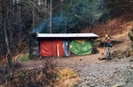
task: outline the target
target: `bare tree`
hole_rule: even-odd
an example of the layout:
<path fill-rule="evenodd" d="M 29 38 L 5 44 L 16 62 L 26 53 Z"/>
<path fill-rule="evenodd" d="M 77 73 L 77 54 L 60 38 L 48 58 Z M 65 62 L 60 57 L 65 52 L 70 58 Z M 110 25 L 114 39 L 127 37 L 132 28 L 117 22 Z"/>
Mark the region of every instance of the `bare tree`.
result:
<path fill-rule="evenodd" d="M 6 51 L 8 51 L 6 52 L 6 57 L 7 57 L 8 63 L 10 68 L 12 68 L 12 59 L 11 59 L 11 52 L 10 53 L 9 40 L 7 35 L 7 29 L 10 28 L 8 26 L 10 26 L 10 24 L 8 20 L 9 17 L 10 15 L 10 9 L 9 8 L 10 8 L 10 1 L 6 0 L 3 1 L 3 0 L 1 1 L 2 2 L 1 8 L 2 8 L 2 25 L 3 25 L 3 30 L 4 30 L 4 37 L 5 37 L 5 47 L 6 47 Z M 9 25 L 7 26 L 7 25 Z"/>

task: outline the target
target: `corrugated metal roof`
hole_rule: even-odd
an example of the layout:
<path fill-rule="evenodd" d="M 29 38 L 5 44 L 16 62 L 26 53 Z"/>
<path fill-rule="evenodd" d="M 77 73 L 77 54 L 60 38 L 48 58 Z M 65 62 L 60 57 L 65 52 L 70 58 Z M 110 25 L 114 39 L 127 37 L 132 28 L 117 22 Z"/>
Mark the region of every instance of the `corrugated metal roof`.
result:
<path fill-rule="evenodd" d="M 75 38 L 88 37 L 86 38 L 91 37 L 97 37 L 99 36 L 93 33 L 66 33 L 68 34 L 64 33 L 37 33 L 37 37 L 42 37 L 49 38 L 53 38 L 51 37 L 56 38 L 54 37 L 59 38 L 57 37 L 62 38 L 66 37 L 69 38 L 74 37 Z"/>

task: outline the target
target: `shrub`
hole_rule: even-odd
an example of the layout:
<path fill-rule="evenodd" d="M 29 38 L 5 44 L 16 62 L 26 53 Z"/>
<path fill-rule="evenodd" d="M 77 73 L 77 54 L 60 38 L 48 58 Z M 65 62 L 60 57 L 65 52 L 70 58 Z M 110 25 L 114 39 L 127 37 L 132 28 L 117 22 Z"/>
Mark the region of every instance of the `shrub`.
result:
<path fill-rule="evenodd" d="M 29 54 L 24 54 L 22 57 L 21 61 L 24 62 L 31 60 L 31 57 L 30 59 Z"/>
<path fill-rule="evenodd" d="M 45 87 L 49 85 L 51 87 L 53 87 L 54 79 L 53 79 L 56 74 L 56 68 L 55 70 L 56 65 L 51 58 L 46 59 L 42 60 L 44 63 L 42 66 L 38 66 L 38 68 L 30 69 L 26 69 L 15 71 L 12 73 L 11 81 L 9 76 L 7 76 L 8 83 L 6 84 L 11 85 L 6 87 Z M 26 59 L 29 58 L 27 55 L 25 55 L 22 57 Z"/>

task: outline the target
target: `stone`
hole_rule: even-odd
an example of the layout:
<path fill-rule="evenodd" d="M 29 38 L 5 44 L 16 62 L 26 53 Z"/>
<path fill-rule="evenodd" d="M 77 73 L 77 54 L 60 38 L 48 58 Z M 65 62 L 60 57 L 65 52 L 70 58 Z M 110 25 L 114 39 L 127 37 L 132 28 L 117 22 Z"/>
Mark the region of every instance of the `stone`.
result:
<path fill-rule="evenodd" d="M 90 83 L 86 83 L 86 85 L 87 87 L 90 86 Z"/>
<path fill-rule="evenodd" d="M 130 54 L 128 50 L 126 53 L 126 57 L 130 57 Z"/>
<path fill-rule="evenodd" d="M 130 59 L 129 62 L 133 62 L 133 59 Z"/>
<path fill-rule="evenodd" d="M 90 87 L 95 87 L 95 85 L 93 84 L 91 84 Z"/>
<path fill-rule="evenodd" d="M 133 69 L 133 65 L 131 65 L 131 69 Z"/>
<path fill-rule="evenodd" d="M 120 83 L 118 83 L 111 87 L 125 87 L 126 83 L 122 82 Z"/>
<path fill-rule="evenodd" d="M 37 53 L 38 52 L 34 51 L 33 50 L 32 55 L 37 55 Z"/>
<path fill-rule="evenodd" d="M 35 50 L 39 50 L 39 49 L 38 45 L 37 47 L 34 47 L 31 49 Z"/>

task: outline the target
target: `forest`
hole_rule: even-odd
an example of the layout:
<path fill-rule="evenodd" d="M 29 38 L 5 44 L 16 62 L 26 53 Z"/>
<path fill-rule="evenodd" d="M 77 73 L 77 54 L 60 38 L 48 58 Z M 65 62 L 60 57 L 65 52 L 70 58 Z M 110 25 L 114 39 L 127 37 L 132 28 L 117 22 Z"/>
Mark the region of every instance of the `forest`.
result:
<path fill-rule="evenodd" d="M 120 33 L 121 33 L 119 25 L 121 25 L 125 23 L 126 22 L 132 21 L 133 15 L 133 1 L 131 0 L 0 0 L 0 60 L 4 58 L 8 60 L 9 67 L 11 68 L 12 66 L 12 57 L 20 53 L 26 48 L 28 49 L 30 38 L 32 33 L 38 32 L 43 33 L 80 33 L 89 32 L 87 33 L 93 32 L 97 34 L 102 38 L 105 33 L 109 33 L 110 35 L 114 35 Z M 114 26 L 108 24 L 111 22 L 115 22 Z"/>
<path fill-rule="evenodd" d="M 24 46 L 28 44 L 28 41 L 30 33 L 35 32 L 56 33 L 76 33 L 81 32 L 85 29 L 88 29 L 87 32 L 92 32 L 93 27 L 98 24 L 101 23 L 105 23 L 105 25 L 108 21 L 121 16 L 122 15 L 127 14 L 127 16 L 131 16 L 133 7 L 132 5 L 132 1 L 128 0 L 92 0 L 83 0 L 85 1 L 79 0 L 54 0 L 50 2 L 50 0 L 1 0 L 0 3 L 0 22 L 1 26 L 0 39 L 1 37 L 0 44 L 0 53 L 1 57 L 7 55 L 13 56 L 14 55 L 18 53 L 22 50 Z M 52 4 L 49 3 L 53 2 L 52 3 Z M 52 19 L 51 17 L 52 14 Z"/>

